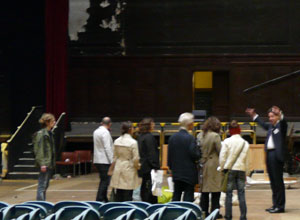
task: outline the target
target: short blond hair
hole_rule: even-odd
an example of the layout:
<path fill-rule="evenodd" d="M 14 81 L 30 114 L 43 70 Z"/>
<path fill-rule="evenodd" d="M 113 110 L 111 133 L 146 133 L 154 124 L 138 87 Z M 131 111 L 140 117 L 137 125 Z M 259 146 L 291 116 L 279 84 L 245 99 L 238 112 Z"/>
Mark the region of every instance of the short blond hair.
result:
<path fill-rule="evenodd" d="M 53 114 L 49 113 L 44 113 L 39 120 L 39 124 L 40 123 L 42 127 L 46 127 L 47 126 L 47 122 L 48 124 L 51 120 L 55 120 L 55 116 Z"/>

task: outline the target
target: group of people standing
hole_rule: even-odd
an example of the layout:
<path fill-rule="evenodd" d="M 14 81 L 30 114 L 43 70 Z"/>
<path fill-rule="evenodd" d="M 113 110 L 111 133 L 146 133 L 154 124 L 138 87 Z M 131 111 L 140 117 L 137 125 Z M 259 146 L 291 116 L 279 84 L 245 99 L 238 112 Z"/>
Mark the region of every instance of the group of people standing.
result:
<path fill-rule="evenodd" d="M 241 130 L 237 121 L 233 120 L 229 126 L 230 137 L 222 142 L 220 136 L 221 123 L 216 117 L 209 117 L 202 126 L 202 131 L 196 138 L 190 133 L 193 129 L 194 117 L 191 113 L 182 113 L 179 118 L 180 127 L 178 132 L 169 138 L 168 147 L 168 163 L 174 184 L 173 201 L 194 201 L 194 186 L 200 182 L 201 192 L 200 206 L 207 216 L 213 211 L 220 208 L 219 202 L 220 198 L 222 181 L 224 173 L 228 174 L 225 205 L 225 219 L 232 219 L 232 191 L 237 188 L 241 215 L 240 219 L 245 220 L 247 211 L 244 189 L 248 170 L 248 160 L 249 144 L 240 136 Z M 141 185 L 140 195 L 142 200 L 151 203 L 157 203 L 157 198 L 152 193 L 151 171 L 160 169 L 158 144 L 152 133 L 155 124 L 152 118 L 145 118 L 140 122 L 137 140 L 133 139 L 134 129 L 132 123 L 128 121 L 122 123 L 121 128 L 122 135 L 113 142 L 110 132 L 112 122 L 109 117 L 104 117 L 100 127 L 94 131 L 93 137 L 94 143 L 94 163 L 99 173 L 100 180 L 96 201 L 108 202 L 107 191 L 109 185 L 116 190 L 115 200 L 120 201 L 132 201 L 133 190 Z M 272 213 L 281 213 L 285 211 L 285 191 L 283 179 L 283 167 L 285 151 L 285 141 L 287 129 L 287 125 L 282 112 L 276 105 L 267 111 L 270 124 L 264 123 L 252 108 L 248 108 L 246 112 L 253 120 L 257 122 L 268 132 L 265 144 L 265 149 L 267 157 L 267 168 L 271 184 L 273 205 L 265 211 Z M 45 200 L 50 177 L 51 170 L 55 165 L 55 151 L 53 135 L 51 131 L 55 123 L 55 118 L 52 114 L 46 113 L 39 119 L 42 129 L 35 134 L 33 140 L 36 165 L 41 169 L 38 181 L 37 200 Z M 199 170 L 201 166 L 201 178 L 199 182 Z M 211 206 L 209 201 L 211 195 Z M 219 214 L 219 218 L 223 216 Z"/>
<path fill-rule="evenodd" d="M 160 169 L 158 145 L 155 138 L 151 133 L 154 128 L 154 121 L 150 118 L 144 118 L 139 124 L 139 135 L 136 141 L 133 137 L 134 130 L 132 123 L 128 121 L 121 124 L 121 136 L 113 142 L 110 134 L 110 130 L 112 123 L 110 117 L 104 117 L 100 127 L 94 131 L 93 137 L 94 141 L 94 163 L 99 173 L 100 181 L 96 200 L 99 201 L 108 202 L 107 191 L 109 185 L 116 190 L 115 200 L 120 202 L 125 201 L 131 201 L 132 199 L 134 189 L 141 185 L 140 195 L 143 201 L 151 203 L 156 203 L 157 199 L 152 193 L 151 169 L 157 170 Z"/>
<path fill-rule="evenodd" d="M 202 127 L 202 132 L 197 135 L 197 140 L 189 133 L 193 128 L 193 115 L 189 113 L 185 113 L 180 116 L 179 121 L 181 126 L 179 132 L 171 137 L 169 141 L 168 158 L 168 164 L 173 176 L 174 188 L 173 201 L 180 201 L 183 193 L 183 200 L 193 202 L 194 200 L 194 188 L 199 179 L 199 167 L 201 167 L 201 175 L 202 177 L 200 186 L 201 190 L 200 206 L 207 216 L 216 209 L 220 208 L 220 200 L 222 181 L 224 176 L 223 172 L 229 172 L 229 177 L 226 195 L 226 210 L 225 219 L 232 219 L 232 192 L 236 184 L 238 189 L 241 212 L 241 219 L 246 219 L 246 206 L 244 189 L 245 185 L 247 164 L 247 157 L 249 145 L 240 135 L 240 129 L 237 121 L 231 121 L 229 128 L 231 137 L 222 142 L 220 136 L 221 123 L 216 117 L 209 117 L 204 123 Z M 223 218 L 219 212 L 218 218 Z M 211 195 L 211 205 L 209 201 Z"/>

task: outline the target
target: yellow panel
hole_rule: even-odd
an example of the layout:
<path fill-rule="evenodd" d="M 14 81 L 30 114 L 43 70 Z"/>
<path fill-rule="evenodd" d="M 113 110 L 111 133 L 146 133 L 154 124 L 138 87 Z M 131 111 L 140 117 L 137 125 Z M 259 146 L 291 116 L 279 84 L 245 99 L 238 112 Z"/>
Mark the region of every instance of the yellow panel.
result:
<path fill-rule="evenodd" d="M 197 72 L 194 72 L 194 88 L 197 89 L 211 89 L 212 87 L 212 72 L 206 71 L 201 71 Z"/>

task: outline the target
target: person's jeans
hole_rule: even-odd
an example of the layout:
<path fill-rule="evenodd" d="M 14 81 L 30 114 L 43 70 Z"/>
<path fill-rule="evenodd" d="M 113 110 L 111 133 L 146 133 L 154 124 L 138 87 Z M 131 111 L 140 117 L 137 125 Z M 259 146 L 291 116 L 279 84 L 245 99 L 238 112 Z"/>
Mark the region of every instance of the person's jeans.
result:
<path fill-rule="evenodd" d="M 45 172 L 40 172 L 39 175 L 38 180 L 37 195 L 36 200 L 46 201 L 46 191 L 49 185 L 49 181 L 51 176 L 52 170 L 47 168 L 47 171 Z"/>
<path fill-rule="evenodd" d="M 96 167 L 99 173 L 100 181 L 96 198 L 96 201 L 107 202 L 108 202 L 107 194 L 107 190 L 110 183 L 110 179 L 111 177 L 107 175 L 110 164 L 95 164 Z"/>
<path fill-rule="evenodd" d="M 246 216 L 247 210 L 245 196 L 245 192 L 244 187 L 245 189 L 245 184 L 246 176 L 244 171 L 230 170 L 229 170 L 226 196 L 225 205 L 225 219 L 227 220 L 231 220 L 232 218 L 232 195 L 233 189 L 237 189 L 238 193 L 239 205 L 241 216 L 240 215 L 240 220 L 247 220 Z"/>
<path fill-rule="evenodd" d="M 173 197 L 172 201 L 180 201 L 181 199 L 182 194 L 184 191 L 183 201 L 187 201 L 192 202 L 194 201 L 194 185 L 189 184 L 185 182 L 179 181 L 174 181 L 174 190 Z"/>

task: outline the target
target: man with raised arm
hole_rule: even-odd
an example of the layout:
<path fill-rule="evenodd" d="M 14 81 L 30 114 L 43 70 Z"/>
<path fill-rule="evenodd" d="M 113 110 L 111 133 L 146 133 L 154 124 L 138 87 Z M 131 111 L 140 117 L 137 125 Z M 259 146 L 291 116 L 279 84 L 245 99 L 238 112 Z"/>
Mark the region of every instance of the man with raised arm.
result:
<path fill-rule="evenodd" d="M 283 213 L 285 210 L 285 189 L 283 177 L 283 169 L 286 150 L 285 142 L 287 130 L 288 125 L 284 117 L 282 112 L 279 107 L 274 106 L 268 110 L 268 118 L 270 123 L 266 123 L 256 114 L 255 109 L 251 108 L 246 108 L 246 113 L 256 122 L 263 128 L 268 131 L 267 136 L 265 143 L 266 158 L 268 175 L 269 175 L 272 192 L 272 200 L 273 204 L 271 208 L 266 209 L 267 212 L 272 213 Z"/>

